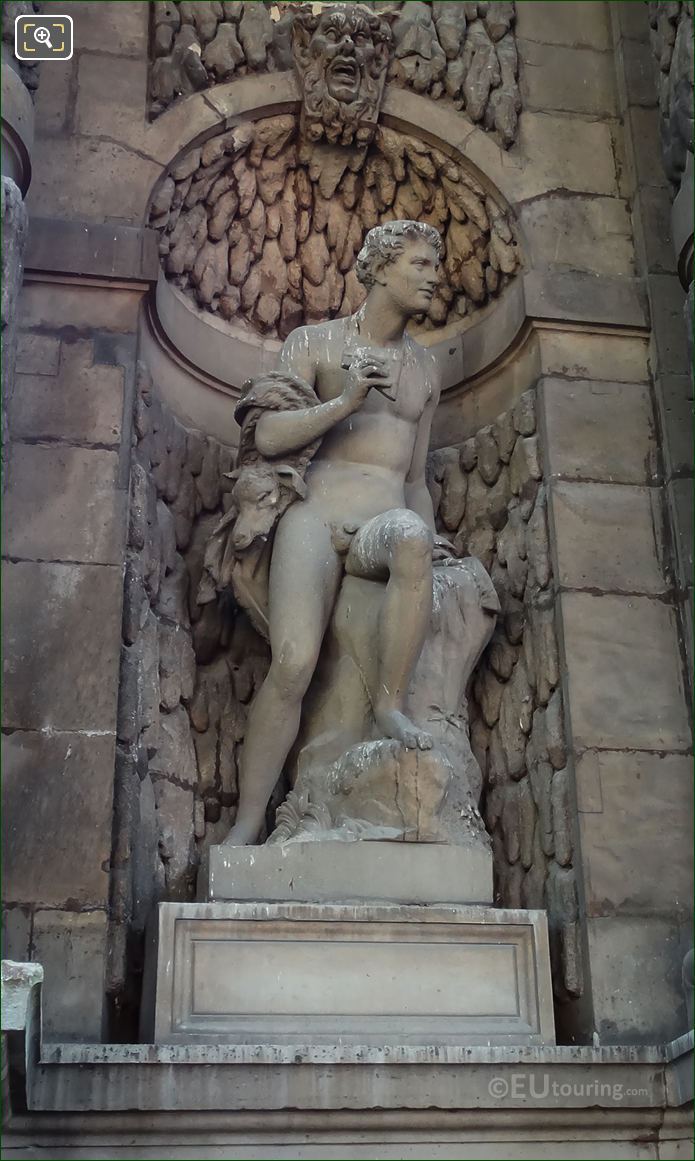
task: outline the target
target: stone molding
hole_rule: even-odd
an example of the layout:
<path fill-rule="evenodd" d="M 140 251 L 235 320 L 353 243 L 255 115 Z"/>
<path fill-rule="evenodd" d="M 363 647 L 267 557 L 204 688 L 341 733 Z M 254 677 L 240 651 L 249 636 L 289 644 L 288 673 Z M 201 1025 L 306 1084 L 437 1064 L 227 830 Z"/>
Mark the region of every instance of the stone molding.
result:
<path fill-rule="evenodd" d="M 191 1132 L 191 1114 L 208 1132 L 220 1128 L 257 1131 L 259 1111 L 282 1133 L 290 1108 L 292 1127 L 319 1128 L 363 1129 L 372 1115 L 380 1128 L 393 1127 L 500 1129 L 500 1120 L 516 1133 L 537 1131 L 539 1119 L 547 1128 L 558 1127 L 564 1140 L 573 1126 L 596 1125 L 597 1108 L 601 1110 L 601 1134 L 653 1131 L 663 1125 L 667 1110 L 681 1110 L 693 1097 L 692 1069 L 693 1031 L 666 1044 L 600 1047 L 576 1046 L 454 1047 L 315 1045 L 305 1041 L 284 1045 L 44 1044 L 39 1020 L 32 1017 L 17 1032 L 25 1038 L 26 1103 L 31 1115 L 12 1116 L 13 1131 L 37 1132 L 32 1115 L 40 1112 L 47 1131 L 77 1134 L 85 1131 L 84 1113 L 90 1114 L 90 1129 L 132 1130 L 143 1117 L 151 1129 L 155 1118 L 171 1129 L 173 1116 L 185 1114 L 184 1126 Z M 510 1099 L 512 1076 L 520 1074 L 547 1092 L 533 1101 Z M 41 983 L 32 979 L 33 1011 L 38 1014 Z M 572 1099 L 553 1090 L 553 1084 L 574 1087 Z M 691 1120 L 686 1111 L 687 1123 L 673 1119 L 684 1137 Z M 620 1085 L 624 1098 L 616 1100 L 615 1086 Z"/>
<path fill-rule="evenodd" d="M 105 279 L 111 281 L 152 284 L 156 282 L 159 269 L 156 234 L 149 229 L 109 224 L 85 223 L 56 218 L 44 218 L 32 216 L 30 220 L 30 228 L 24 260 L 25 273 L 29 276 L 64 275 L 68 277 Z"/>
<path fill-rule="evenodd" d="M 12 178 L 25 196 L 29 187 L 31 176 L 31 163 L 30 159 L 34 135 L 34 107 L 29 92 L 16 72 L 3 62 L 1 81 L 2 87 L 2 123 L 1 127 L 2 139 L 2 174 Z"/>

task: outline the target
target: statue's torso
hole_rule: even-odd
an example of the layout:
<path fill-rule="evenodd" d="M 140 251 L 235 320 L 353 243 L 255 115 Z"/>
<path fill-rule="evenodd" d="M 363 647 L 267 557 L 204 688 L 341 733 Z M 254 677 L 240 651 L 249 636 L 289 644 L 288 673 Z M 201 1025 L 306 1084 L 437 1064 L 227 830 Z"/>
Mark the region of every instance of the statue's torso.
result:
<path fill-rule="evenodd" d="M 348 372 L 342 365 L 345 352 L 365 347 L 384 356 L 393 368 L 397 383 L 394 400 L 388 399 L 374 387 L 358 411 L 339 423 L 324 436 L 321 446 L 307 472 L 308 502 L 311 507 L 320 506 L 324 517 L 331 520 L 350 519 L 361 522 L 391 508 L 405 506 L 405 482 L 410 468 L 419 422 L 434 390 L 434 371 L 432 358 L 426 350 L 406 336 L 398 347 L 379 348 L 358 336 L 352 319 L 341 319 L 307 328 L 305 332 L 315 370 L 314 388 L 321 401 L 326 402 L 342 394 Z"/>

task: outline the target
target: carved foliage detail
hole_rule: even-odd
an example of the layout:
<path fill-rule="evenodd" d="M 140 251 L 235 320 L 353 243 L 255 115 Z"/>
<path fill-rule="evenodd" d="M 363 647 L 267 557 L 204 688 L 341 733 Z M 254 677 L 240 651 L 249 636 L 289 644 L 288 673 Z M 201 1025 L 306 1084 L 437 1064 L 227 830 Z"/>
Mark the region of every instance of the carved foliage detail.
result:
<path fill-rule="evenodd" d="M 407 218 L 430 223 L 441 232 L 445 246 L 442 285 L 434 297 L 424 329 L 449 323 L 474 312 L 500 292 L 520 263 L 509 214 L 463 166 L 423 141 L 380 126 L 366 151 L 300 143 L 295 118 L 288 114 L 242 124 L 184 155 L 158 188 L 152 201 L 150 224 L 160 231 L 160 255 L 166 276 L 204 308 L 227 319 L 243 319 L 254 331 L 284 337 L 300 324 L 350 314 L 362 303 L 365 293 L 355 277 L 354 262 L 366 232 L 378 223 Z"/>
<path fill-rule="evenodd" d="M 661 137 L 664 165 L 669 179 L 678 184 L 685 169 L 687 150 L 692 151 L 694 125 L 693 108 L 693 0 L 651 0 L 648 4 L 652 47 L 659 69 L 659 98 L 661 118 Z"/>
<path fill-rule="evenodd" d="M 475 122 L 498 132 L 505 148 L 514 142 L 521 103 L 517 81 L 518 65 L 514 32 L 515 4 L 509 0 L 469 0 L 446 3 L 397 2 L 367 6 L 386 11 L 394 32 L 388 81 L 435 99 L 449 100 Z M 150 113 L 156 117 L 178 97 L 255 72 L 278 71 L 292 69 L 291 30 L 294 13 L 290 3 L 245 3 L 214 0 L 165 0 L 154 4 L 150 81 Z"/>
<path fill-rule="evenodd" d="M 559 996 L 578 995 L 583 990 L 577 892 L 573 852 L 574 831 L 564 726 L 547 525 L 546 496 L 536 431 L 535 392 L 529 391 L 508 411 L 463 444 L 437 450 L 429 456 L 428 473 L 438 526 L 464 552 L 478 557 L 489 572 L 502 606 L 496 630 L 477 668 L 469 700 L 472 748 L 484 775 L 482 814 L 493 842 L 496 902 L 511 908 L 544 908 L 548 912 L 555 987 Z"/>

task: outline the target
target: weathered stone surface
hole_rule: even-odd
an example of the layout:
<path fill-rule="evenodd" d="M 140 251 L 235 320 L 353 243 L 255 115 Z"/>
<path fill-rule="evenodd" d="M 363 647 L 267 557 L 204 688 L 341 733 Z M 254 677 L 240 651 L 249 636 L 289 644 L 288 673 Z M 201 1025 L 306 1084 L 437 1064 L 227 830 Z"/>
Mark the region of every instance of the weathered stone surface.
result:
<path fill-rule="evenodd" d="M 548 585 L 551 574 L 550 549 L 549 545 L 547 521 L 547 496 L 545 486 L 540 486 L 532 512 L 529 519 L 526 537 L 526 546 L 530 575 L 540 588 L 544 588 Z"/>
<path fill-rule="evenodd" d="M 527 562 L 526 529 L 517 500 L 510 500 L 507 521 L 497 537 L 497 556 L 500 563 L 506 566 L 509 591 L 519 600 L 524 594 L 528 566 Z"/>
<path fill-rule="evenodd" d="M 75 132 L 89 137 L 94 136 L 109 137 L 116 141 L 135 144 L 134 129 L 142 115 L 143 92 L 146 84 L 146 59 L 129 59 L 101 52 L 80 54 L 76 81 Z M 104 50 L 109 42 L 105 40 L 101 46 Z M 110 99 L 103 99 L 107 91 Z"/>
<path fill-rule="evenodd" d="M 517 654 L 515 649 L 509 643 L 500 631 L 496 630 L 487 652 L 487 656 L 491 669 L 501 680 L 506 681 L 511 675 Z"/>
<path fill-rule="evenodd" d="M 547 46 L 531 41 L 519 40 L 518 45 L 519 56 L 522 63 L 521 76 L 521 91 L 525 108 L 543 111 L 556 110 L 608 117 L 617 115 L 613 61 L 606 52 L 558 45 L 549 50 Z"/>
<path fill-rule="evenodd" d="M 158 777 L 153 783 L 159 839 L 159 851 L 165 870 L 166 893 L 171 898 L 185 899 L 190 897 L 194 870 L 192 865 L 193 827 L 193 794 L 190 789 Z M 166 715 L 164 721 L 174 715 Z M 185 717 L 185 710 L 180 711 Z"/>
<path fill-rule="evenodd" d="M 551 490 L 551 500 L 556 538 L 559 583 L 564 587 L 619 592 L 663 593 L 666 587 L 662 564 L 665 537 L 660 496 L 655 489 L 598 483 L 581 483 L 555 482 Z"/>
<path fill-rule="evenodd" d="M 160 173 L 159 165 L 144 155 L 140 155 L 124 144 L 95 136 L 44 137 L 41 150 L 33 157 L 32 185 L 27 205 L 31 213 L 41 216 L 102 221 L 115 218 L 121 224 L 141 225 L 143 208 Z M 74 173 L 79 173 L 80 181 L 74 180 Z"/>
<path fill-rule="evenodd" d="M 534 434 L 536 429 L 536 390 L 530 390 L 522 394 L 512 410 L 512 420 L 515 431 L 523 436 L 530 436 Z"/>
<path fill-rule="evenodd" d="M 501 470 L 501 460 L 497 443 L 494 438 L 492 429 L 489 425 L 480 429 L 476 434 L 477 468 L 486 485 L 493 485 L 498 478 Z"/>
<path fill-rule="evenodd" d="M 16 386 L 9 412 L 14 438 L 57 438 L 116 447 L 120 438 L 123 412 L 123 367 L 93 366 L 93 342 L 80 340 L 71 345 L 64 344 L 59 372 L 56 378 L 50 377 L 51 358 L 39 373 L 16 375 Z M 38 360 L 39 348 L 35 348 L 30 362 L 33 366 Z"/>
<path fill-rule="evenodd" d="M 669 750 L 681 750 L 689 746 L 689 734 L 682 686 L 673 611 L 663 603 L 646 597 L 596 596 L 580 593 L 565 593 L 560 596 L 569 689 L 569 708 L 574 743 L 577 748 L 591 747 Z"/>
<path fill-rule="evenodd" d="M 453 458 L 444 465 L 441 481 L 441 494 L 440 509 L 441 517 L 446 529 L 452 532 L 457 530 L 465 513 L 467 490 L 467 477 L 461 470 L 458 460 L 458 455 L 454 454 Z"/>
<path fill-rule="evenodd" d="M 115 736 L 92 736 L 71 732 L 48 734 L 28 729 L 3 736 L 3 897 L 9 902 L 52 906 L 106 906 L 109 891 L 108 864 L 111 849 L 112 797 Z"/>
<path fill-rule="evenodd" d="M 115 452 L 54 445 L 48 446 L 17 444 L 13 449 L 12 461 L 13 485 L 7 503 L 6 552 L 15 558 L 118 564 L 121 558 L 121 504 L 117 486 L 118 457 Z"/>
<path fill-rule="evenodd" d="M 179 705 L 172 712 L 159 715 L 159 724 L 156 738 L 157 752 L 150 761 L 150 771 L 159 778 L 170 778 L 191 790 L 195 787 L 196 773 L 195 754 L 192 741 L 188 716 L 184 707 Z"/>
<path fill-rule="evenodd" d="M 532 698 L 523 658 L 519 656 L 509 682 L 503 688 L 497 729 L 506 772 L 513 778 L 520 778 L 525 770 L 526 734 L 531 730 Z"/>
<path fill-rule="evenodd" d="M 29 959 L 30 951 L 30 937 L 32 917 L 31 909 L 19 907 L 4 905 L 2 911 L 2 960 L 12 960 L 16 962 L 23 963 Z M 5 1018 L 5 1005 L 8 999 L 6 981 L 3 980 L 3 1028 L 7 1029 L 8 1025 Z"/>
<path fill-rule="evenodd" d="M 119 0 L 106 0 L 97 10 L 87 9 L 82 10 L 83 18 L 80 22 L 80 45 L 81 49 L 99 52 L 108 44 L 110 51 L 117 55 L 145 57 L 147 52 L 148 20 L 147 11 L 137 7 L 123 9 Z"/>
<path fill-rule="evenodd" d="M 526 166 L 514 178 L 516 198 L 523 200 L 546 194 L 548 190 L 561 188 L 568 191 L 613 196 L 617 193 L 616 173 L 609 124 L 596 120 L 589 121 L 578 118 L 572 119 L 572 134 L 567 134 L 567 117 L 526 111 L 519 125 L 519 147 L 524 157 L 534 157 L 535 164 Z"/>
<path fill-rule="evenodd" d="M 173 626 L 161 622 L 158 627 L 159 633 L 159 665 L 160 699 L 162 707 L 168 711 L 175 709 L 181 700 L 189 702 L 192 696 L 195 677 L 195 659 L 189 635 L 180 624 Z"/>
<path fill-rule="evenodd" d="M 122 574 L 121 569 L 56 563 L 7 562 L 3 565 L 5 626 L 4 631 L 4 723 L 8 728 L 113 731 L 115 724 Z"/>
<path fill-rule="evenodd" d="M 553 598 L 551 592 L 542 592 L 531 600 L 528 612 L 534 662 L 536 691 L 538 702 L 543 705 L 547 703 L 552 692 L 559 683 L 559 663 Z"/>
<path fill-rule="evenodd" d="M 689 5 L 661 1 L 649 5 L 652 50 L 658 62 L 659 104 L 661 115 L 661 141 L 664 166 L 670 181 L 679 183 L 686 168 L 688 152 L 692 152 L 693 98 L 693 13 Z"/>
<path fill-rule="evenodd" d="M 494 726 L 498 719 L 504 686 L 490 670 L 482 670 L 475 680 L 475 692 L 476 700 L 482 712 L 484 720 L 488 727 Z"/>
<path fill-rule="evenodd" d="M 548 469 L 551 475 L 559 474 L 567 478 L 602 480 L 607 482 L 640 484 L 652 482 L 656 469 L 656 453 L 651 405 L 647 387 L 588 381 L 566 382 L 548 377 L 543 384 L 541 396 L 547 434 Z M 616 440 L 615 431 L 621 431 L 621 438 Z"/>
<path fill-rule="evenodd" d="M 219 26 L 213 39 L 206 47 L 202 57 L 204 65 L 220 80 L 228 79 L 234 73 L 235 69 L 244 59 L 244 51 L 238 40 L 236 30 L 232 24 L 223 22 Z"/>
<path fill-rule="evenodd" d="M 43 1033 L 48 1041 L 100 1042 L 103 1034 L 104 975 L 106 959 L 106 938 L 107 918 L 104 909 L 78 914 L 73 911 L 40 909 L 35 913 L 32 944 L 33 954 L 45 970 L 42 995 Z"/>
<path fill-rule="evenodd" d="M 522 437 L 517 440 L 511 457 L 509 467 L 511 492 L 525 500 L 535 493 L 534 482 L 542 478 L 542 471 L 539 458 L 538 444 L 536 436 Z"/>
<path fill-rule="evenodd" d="M 261 66 L 265 62 L 267 50 L 272 41 L 273 33 L 273 26 L 268 12 L 264 5 L 252 4 L 244 4 L 243 13 L 239 26 L 239 39 L 243 47 L 247 62 L 252 68 Z"/>
<path fill-rule="evenodd" d="M 692 765 L 687 755 L 632 752 L 596 751 L 601 802 L 594 803 L 601 808 L 580 815 L 582 853 L 586 869 L 589 914 L 617 913 L 628 906 L 633 912 L 686 911 L 692 891 Z M 634 836 L 637 831 L 643 837 L 639 849 L 639 858 L 635 858 Z M 668 836 L 669 859 L 663 860 L 664 836 Z M 625 866 L 631 867 L 629 878 L 625 874 Z"/>
<path fill-rule="evenodd" d="M 593 986 L 592 993 L 597 1030 L 602 1044 L 623 1043 L 667 1042 L 680 1034 L 685 1024 L 685 1008 L 681 976 L 683 953 L 679 928 L 671 920 L 652 915 L 590 917 L 587 923 L 588 949 Z"/>
<path fill-rule="evenodd" d="M 49 335 L 20 332 L 17 337 L 16 370 L 18 374 L 54 376 L 58 374 L 60 363 L 60 340 Z"/>
<path fill-rule="evenodd" d="M 572 860 L 572 826 L 569 771 L 566 769 L 554 772 L 551 788 L 551 803 L 554 843 L 554 857 L 561 866 L 568 866 Z"/>
<path fill-rule="evenodd" d="M 503 528 L 507 520 L 510 495 L 510 474 L 506 468 L 500 474 L 495 484 L 491 486 L 486 485 L 477 471 L 471 472 L 468 479 L 468 495 L 464 528 L 471 529 L 476 526 L 487 526 L 491 529 L 497 531 Z"/>
<path fill-rule="evenodd" d="M 520 4 L 517 9 L 517 33 L 520 38 L 548 45 L 574 45 L 605 51 L 611 47 L 610 29 L 608 15 L 599 0 L 587 0 L 581 9 L 568 10 L 565 14 L 553 6 L 553 0 L 540 0 L 533 4 Z"/>
<path fill-rule="evenodd" d="M 552 856 L 554 852 L 554 837 L 551 792 L 553 773 L 552 768 L 548 762 L 538 761 L 529 765 L 529 779 L 533 798 L 537 811 L 537 836 L 541 851 L 546 856 Z"/>
<path fill-rule="evenodd" d="M 566 762 L 566 751 L 562 696 L 559 687 L 552 694 L 545 709 L 544 719 L 546 752 L 551 763 L 556 770 L 562 769 Z"/>
<path fill-rule="evenodd" d="M 550 194 L 523 205 L 520 210 L 520 216 L 533 253 L 539 263 L 565 266 L 575 269 L 607 274 L 633 274 L 635 261 L 629 212 L 626 202 L 613 197 L 558 197 Z"/>
<path fill-rule="evenodd" d="M 263 891 L 278 899 L 321 901 L 380 899 L 410 904 L 461 901 L 462 893 L 472 902 L 491 901 L 492 879 L 489 852 L 465 850 L 445 844 L 368 843 L 308 843 L 264 846 L 255 850 L 219 847 L 211 848 L 208 898 L 213 901 L 231 898 L 254 900 Z"/>

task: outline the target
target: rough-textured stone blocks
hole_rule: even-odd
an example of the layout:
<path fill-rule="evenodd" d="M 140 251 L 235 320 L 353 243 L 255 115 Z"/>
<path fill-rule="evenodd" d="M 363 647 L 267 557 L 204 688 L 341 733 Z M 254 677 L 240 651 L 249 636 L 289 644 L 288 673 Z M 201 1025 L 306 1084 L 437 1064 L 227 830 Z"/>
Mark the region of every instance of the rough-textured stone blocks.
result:
<path fill-rule="evenodd" d="M 661 490 L 599 483 L 573 483 L 555 481 L 550 490 L 558 563 L 558 582 L 562 587 L 616 592 L 663 593 L 667 587 L 663 569 L 664 551 L 663 500 Z"/>
<path fill-rule="evenodd" d="M 521 205 L 519 212 L 520 220 L 535 264 L 565 266 L 575 270 L 584 270 L 602 274 L 621 275 L 634 274 L 634 251 L 628 207 L 622 199 L 598 196 L 592 197 L 549 194 Z"/>
<path fill-rule="evenodd" d="M 622 917 L 590 918 L 587 924 L 594 1004 L 598 1014 L 597 1031 L 601 1044 L 664 1043 L 682 1034 L 686 1027 L 685 1003 L 681 980 L 683 950 L 677 925 L 661 918 L 629 915 Z"/>
<path fill-rule="evenodd" d="M 115 732 L 119 635 L 121 615 L 122 577 L 121 569 L 52 563 L 8 562 L 4 566 L 4 725 L 10 729 L 44 729 Z"/>
<path fill-rule="evenodd" d="M 6 551 L 10 557 L 31 560 L 85 562 L 100 564 L 120 564 L 123 554 L 122 511 L 123 495 L 117 492 L 118 455 L 111 451 L 93 450 L 64 445 L 14 444 L 11 489 L 6 512 L 7 524 Z"/>
<path fill-rule="evenodd" d="M 607 5 L 599 0 L 585 0 L 581 3 L 559 5 L 553 0 L 537 0 L 533 3 L 523 2 L 517 6 L 517 34 L 519 38 L 531 40 L 547 45 L 567 45 L 587 47 L 605 51 L 611 47 L 611 40 Z"/>
<path fill-rule="evenodd" d="M 588 50 L 584 47 L 578 48 L 556 45 L 551 49 L 546 45 L 531 41 L 518 40 L 520 64 L 520 88 L 525 109 L 563 111 L 603 117 L 615 116 L 616 108 L 614 60 L 608 53 Z"/>
<path fill-rule="evenodd" d="M 584 795 L 579 797 L 581 838 L 588 914 L 607 915 L 625 910 L 629 913 L 689 912 L 693 886 L 692 849 L 693 790 L 692 779 L 692 760 L 690 755 L 647 753 L 632 750 L 592 752 L 597 780 L 591 801 Z M 583 759 L 578 774 L 578 783 L 583 779 Z M 638 836 L 639 858 L 634 857 Z"/>
<path fill-rule="evenodd" d="M 62 344 L 60 365 L 54 379 L 47 368 L 54 365 L 53 349 L 45 345 L 58 341 L 44 336 L 22 335 L 18 371 L 28 365 L 35 369 L 30 374 L 18 374 L 10 414 L 11 435 L 16 439 L 57 438 L 68 441 L 82 441 L 117 447 L 122 424 L 124 371 L 122 367 L 94 364 L 93 342 L 81 340 L 73 344 Z"/>
<path fill-rule="evenodd" d="M 66 732 L 49 734 L 32 731 L 19 731 L 2 738 L 3 778 L 3 895 L 8 902 L 50 906 L 104 906 L 108 899 L 108 864 L 111 842 L 112 785 L 115 739 L 111 736 L 88 736 Z"/>
<path fill-rule="evenodd" d="M 574 382 L 549 377 L 543 380 L 541 394 L 547 444 L 547 468 L 549 475 L 578 480 L 603 481 L 616 484 L 645 484 L 653 481 L 656 473 L 656 457 L 652 409 L 648 388 L 644 386 L 582 380 Z"/>
<path fill-rule="evenodd" d="M 562 594 L 560 598 L 574 745 L 578 749 L 596 747 L 610 749 L 687 750 L 691 743 L 683 690 L 674 611 L 665 604 L 645 596 L 592 595 L 573 592 Z"/>
<path fill-rule="evenodd" d="M 106 952 L 106 913 L 101 910 L 80 914 L 59 910 L 39 910 L 35 914 L 33 936 L 33 958 L 44 967 L 43 1004 L 43 1031 L 46 1041 L 99 1041 L 102 1037 L 104 976 Z"/>

